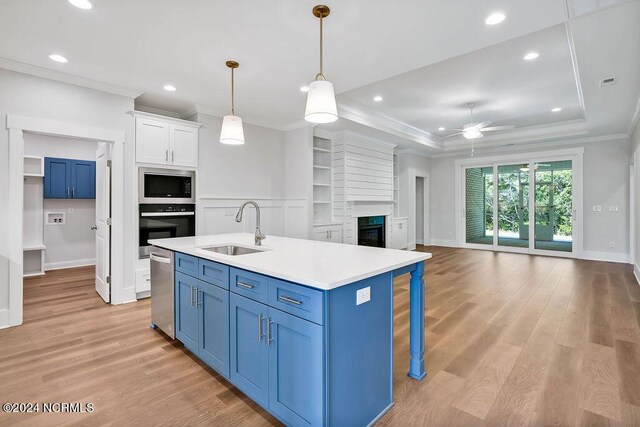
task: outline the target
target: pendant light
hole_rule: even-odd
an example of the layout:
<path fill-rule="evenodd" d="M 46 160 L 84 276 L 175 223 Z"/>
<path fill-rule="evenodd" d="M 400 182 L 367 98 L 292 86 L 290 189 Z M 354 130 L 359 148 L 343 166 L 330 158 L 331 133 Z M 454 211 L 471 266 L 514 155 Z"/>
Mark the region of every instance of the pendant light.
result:
<path fill-rule="evenodd" d="M 239 68 L 239 63 L 235 61 L 227 61 L 226 64 L 231 70 L 231 115 L 224 115 L 220 137 L 220 143 L 231 145 L 241 145 L 245 143 L 243 130 L 242 119 L 235 115 L 234 104 L 234 69 Z"/>
<path fill-rule="evenodd" d="M 316 76 L 315 80 L 308 85 L 309 89 L 307 97 L 305 116 L 305 120 L 312 123 L 328 123 L 336 121 L 338 116 L 333 84 L 325 79 L 323 72 L 323 19 L 329 15 L 330 11 L 329 7 L 322 5 L 318 5 L 313 8 L 313 15 L 320 19 L 320 71 Z"/>

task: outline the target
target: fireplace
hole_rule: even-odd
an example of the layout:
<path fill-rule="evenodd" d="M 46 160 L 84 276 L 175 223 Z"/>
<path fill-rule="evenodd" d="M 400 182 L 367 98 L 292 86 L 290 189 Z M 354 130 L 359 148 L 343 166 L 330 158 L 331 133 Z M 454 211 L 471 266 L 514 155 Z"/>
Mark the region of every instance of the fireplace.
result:
<path fill-rule="evenodd" d="M 385 216 L 370 216 L 366 217 L 358 217 L 358 245 L 378 247 L 386 248 L 385 231 Z"/>

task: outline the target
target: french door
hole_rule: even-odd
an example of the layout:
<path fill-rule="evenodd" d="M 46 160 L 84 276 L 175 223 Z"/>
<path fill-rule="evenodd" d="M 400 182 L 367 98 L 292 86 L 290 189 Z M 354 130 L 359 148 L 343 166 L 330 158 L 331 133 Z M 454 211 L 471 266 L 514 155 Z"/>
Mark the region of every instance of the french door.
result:
<path fill-rule="evenodd" d="M 532 158 L 519 161 L 492 162 L 492 164 L 463 166 L 463 219 L 463 246 L 473 248 L 492 249 L 514 252 L 548 254 L 563 256 L 575 256 L 577 252 L 576 239 L 580 237 L 576 230 L 578 195 L 577 189 L 579 182 L 573 158 Z"/>

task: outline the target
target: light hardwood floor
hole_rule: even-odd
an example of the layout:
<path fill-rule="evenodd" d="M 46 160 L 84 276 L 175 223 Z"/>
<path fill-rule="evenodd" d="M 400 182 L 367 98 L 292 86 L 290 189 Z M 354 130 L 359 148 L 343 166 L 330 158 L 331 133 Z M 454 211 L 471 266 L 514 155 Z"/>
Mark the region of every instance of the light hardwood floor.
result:
<path fill-rule="evenodd" d="M 378 425 L 419 426 L 478 425 L 640 425 L 640 289 L 628 265 L 434 247 L 419 248 L 434 253 L 434 258 L 427 262 L 426 355 L 427 378 L 420 383 L 405 376 L 408 364 L 408 276 L 396 280 L 395 299 L 394 382 L 395 406 Z M 90 414 L 0 414 L 0 425 L 132 425 L 278 425 L 277 421 L 177 344 L 148 328 L 150 317 L 150 300 L 119 306 L 104 305 L 93 289 L 93 269 L 86 268 L 51 272 L 46 277 L 25 280 L 25 325 L 0 331 L 0 401 L 5 402 L 93 402 L 96 411 Z"/>

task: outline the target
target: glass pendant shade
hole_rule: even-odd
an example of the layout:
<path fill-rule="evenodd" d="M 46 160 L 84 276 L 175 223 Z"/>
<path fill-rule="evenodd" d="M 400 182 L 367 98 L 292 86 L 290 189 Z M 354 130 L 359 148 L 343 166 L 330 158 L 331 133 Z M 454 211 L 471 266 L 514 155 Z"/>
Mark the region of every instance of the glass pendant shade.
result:
<path fill-rule="evenodd" d="M 233 115 L 228 115 L 223 117 L 223 121 L 222 126 L 220 137 L 220 143 L 231 145 L 241 145 L 245 143 L 242 121 L 240 117 Z"/>
<path fill-rule="evenodd" d="M 325 80 L 317 80 L 310 83 L 307 98 L 305 114 L 305 120 L 312 123 L 328 123 L 336 121 L 338 117 L 337 109 L 333 84 Z"/>
<path fill-rule="evenodd" d="M 482 137 L 483 135 L 481 132 L 474 128 L 470 128 L 470 129 L 464 131 L 463 134 L 464 138 L 469 139 L 476 139 Z"/>

